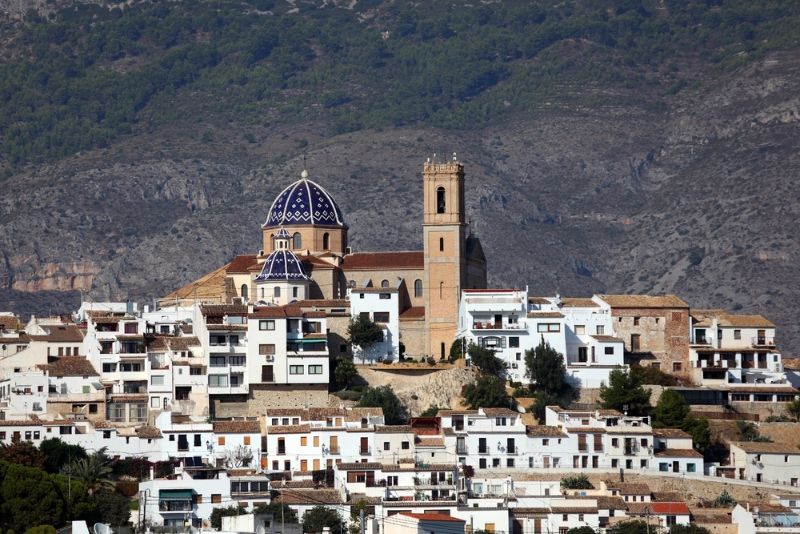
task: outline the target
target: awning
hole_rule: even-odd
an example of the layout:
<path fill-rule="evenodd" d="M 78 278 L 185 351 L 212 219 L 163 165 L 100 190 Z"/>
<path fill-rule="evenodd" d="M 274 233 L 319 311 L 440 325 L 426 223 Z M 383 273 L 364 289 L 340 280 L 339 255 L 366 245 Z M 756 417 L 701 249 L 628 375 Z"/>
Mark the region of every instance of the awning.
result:
<path fill-rule="evenodd" d="M 159 490 L 159 500 L 182 500 L 180 501 L 192 500 L 193 496 L 193 490 L 189 489 L 175 489 L 173 490 Z"/>

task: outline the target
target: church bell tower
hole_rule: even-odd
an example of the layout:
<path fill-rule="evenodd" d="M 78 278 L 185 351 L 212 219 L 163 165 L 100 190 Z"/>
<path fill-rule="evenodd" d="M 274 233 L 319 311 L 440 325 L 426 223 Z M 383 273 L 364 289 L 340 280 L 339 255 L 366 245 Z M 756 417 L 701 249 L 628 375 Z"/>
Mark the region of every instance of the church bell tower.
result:
<path fill-rule="evenodd" d="M 467 269 L 465 248 L 467 233 L 464 210 L 464 167 L 454 156 L 452 161 L 438 162 L 430 159 L 423 165 L 424 209 L 423 231 L 424 245 L 424 295 L 426 319 L 426 345 L 428 354 L 435 358 L 446 357 L 456 336 L 460 295 L 465 282 Z"/>

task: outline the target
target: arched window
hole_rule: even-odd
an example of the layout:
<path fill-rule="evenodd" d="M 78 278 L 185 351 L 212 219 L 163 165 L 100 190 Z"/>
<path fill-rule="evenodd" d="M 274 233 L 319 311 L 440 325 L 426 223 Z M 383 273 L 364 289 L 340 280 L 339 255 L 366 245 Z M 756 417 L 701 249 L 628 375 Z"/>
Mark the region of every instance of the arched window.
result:
<path fill-rule="evenodd" d="M 273 294 L 274 298 L 280 298 L 281 294 L 281 291 L 280 287 L 276 286 L 275 288 L 274 286 Z"/>
<path fill-rule="evenodd" d="M 270 242 L 273 246 L 273 249 L 277 248 L 276 245 L 275 236 L 276 235 L 272 234 L 270 236 Z"/>
<path fill-rule="evenodd" d="M 423 292 L 422 281 L 421 279 L 416 279 L 414 282 L 414 297 L 419 298 L 423 296 Z"/>
<path fill-rule="evenodd" d="M 445 343 L 443 342 L 441 343 L 440 344 L 440 359 L 444 359 L 445 355 Z"/>
<path fill-rule="evenodd" d="M 329 233 L 325 232 L 323 235 L 322 240 L 322 246 L 323 250 L 329 250 L 330 246 L 329 241 Z"/>
<path fill-rule="evenodd" d="M 381 287 L 384 288 L 388 288 L 389 286 L 389 281 L 384 279 L 384 280 L 381 281 Z"/>
<path fill-rule="evenodd" d="M 293 248 L 296 249 L 300 249 L 302 246 L 302 238 L 300 233 L 296 232 L 293 236 Z"/>
<path fill-rule="evenodd" d="M 439 298 L 442 299 L 443 297 L 443 281 L 440 281 L 439 286 Z"/>
<path fill-rule="evenodd" d="M 439 239 L 439 248 L 441 252 L 444 252 L 444 239 L 445 238 L 441 237 Z"/>
<path fill-rule="evenodd" d="M 445 195 L 446 195 L 444 187 L 438 187 L 436 191 L 436 206 L 438 214 L 444 214 L 446 207 Z"/>
<path fill-rule="evenodd" d="M 241 286 L 241 292 L 240 290 L 241 296 L 242 298 L 247 299 L 248 297 L 249 289 L 246 283 Z"/>

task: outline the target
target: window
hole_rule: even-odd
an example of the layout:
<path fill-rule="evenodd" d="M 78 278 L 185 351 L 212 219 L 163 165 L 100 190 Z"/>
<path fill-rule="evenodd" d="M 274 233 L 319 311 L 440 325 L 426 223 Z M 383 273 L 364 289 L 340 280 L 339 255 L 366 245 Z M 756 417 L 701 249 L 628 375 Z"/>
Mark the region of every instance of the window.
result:
<path fill-rule="evenodd" d="M 673 372 L 681 372 L 682 370 L 682 366 L 681 362 L 673 362 L 672 368 Z"/>
<path fill-rule="evenodd" d="M 405 441 L 401 442 L 401 449 L 406 450 L 408 450 L 410 447 L 410 442 L 408 441 Z"/>
<path fill-rule="evenodd" d="M 292 287 L 292 296 L 293 298 L 297 298 L 299 294 L 299 288 L 297 287 Z"/>
<path fill-rule="evenodd" d="M 537 332 L 541 333 L 554 332 L 560 332 L 560 323 L 538 323 L 537 326 Z"/>
<path fill-rule="evenodd" d="M 641 347 L 640 336 L 639 334 L 631 334 L 630 339 L 630 345 L 631 349 L 629 349 L 633 352 L 637 352 L 640 351 Z"/>
<path fill-rule="evenodd" d="M 193 437 L 193 443 L 195 447 L 199 447 L 202 446 L 201 434 L 194 434 Z"/>
<path fill-rule="evenodd" d="M 736 340 L 741 340 L 741 330 L 739 329 L 735 329 L 733 332 L 733 338 Z"/>
<path fill-rule="evenodd" d="M 249 290 L 248 286 L 244 283 L 241 287 L 240 292 L 242 298 L 246 299 L 248 298 Z"/>
<path fill-rule="evenodd" d="M 151 385 L 154 386 L 163 386 L 164 384 L 164 375 L 152 375 L 151 378 Z"/>
<path fill-rule="evenodd" d="M 304 374 L 304 369 L 303 365 L 291 365 L 289 368 L 289 374 L 294 375 L 300 375 Z"/>
<path fill-rule="evenodd" d="M 686 468 L 687 472 L 693 473 L 696 472 L 696 464 L 694 463 L 687 463 Z"/>
<path fill-rule="evenodd" d="M 511 348 L 519 348 L 519 337 L 517 336 L 510 336 L 508 340 L 508 346 Z"/>
<path fill-rule="evenodd" d="M 446 210 L 446 192 L 444 187 L 438 187 L 436 191 L 436 214 L 444 214 Z"/>
<path fill-rule="evenodd" d="M 639 326 L 640 324 L 640 318 L 638 317 L 633 317 L 633 325 L 635 326 Z"/>
<path fill-rule="evenodd" d="M 190 367 L 190 375 L 195 375 L 195 376 L 204 374 L 203 373 L 203 368 L 201 367 Z"/>
<path fill-rule="evenodd" d="M 307 437 L 305 436 L 301 436 L 300 439 L 300 446 L 307 446 Z"/>
<path fill-rule="evenodd" d="M 323 234 L 322 242 L 322 246 L 323 250 L 327 250 L 330 248 L 330 244 L 329 233 L 328 234 L 327 232 Z"/>
<path fill-rule="evenodd" d="M 115 363 L 103 363 L 102 366 L 102 372 L 107 373 L 111 373 L 116 372 L 117 364 Z"/>
<path fill-rule="evenodd" d="M 379 299 L 382 300 L 390 300 L 391 298 L 391 294 L 389 293 L 380 293 L 379 295 Z"/>
<path fill-rule="evenodd" d="M 229 359 L 229 365 L 234 366 L 244 366 L 246 362 L 246 360 L 245 356 L 230 356 Z"/>
<path fill-rule="evenodd" d="M 584 335 L 585 333 L 585 325 L 575 325 L 575 334 L 578 335 Z"/>
<path fill-rule="evenodd" d="M 129 322 L 124 324 L 124 333 L 127 334 L 137 334 L 138 332 L 138 323 L 133 322 Z"/>
<path fill-rule="evenodd" d="M 617 447 L 619 446 L 619 442 L 618 438 L 612 438 L 612 444 L 611 442 L 612 447 Z"/>
<path fill-rule="evenodd" d="M 160 397 L 156 396 L 150 398 L 150 407 L 153 408 L 158 408 L 160 405 Z"/>
<path fill-rule="evenodd" d="M 214 503 L 221 503 L 222 499 L 221 498 L 221 494 L 212 494 L 211 497 L 211 502 Z M 224 438 L 220 438 L 223 442 L 224 442 Z"/>
<path fill-rule="evenodd" d="M 273 294 L 274 298 L 280 298 L 281 296 L 281 288 L 277 286 L 273 288 Z"/>
<path fill-rule="evenodd" d="M 301 233 L 297 232 L 293 234 L 293 248 L 296 249 L 300 249 L 302 246 L 302 238 Z"/>
<path fill-rule="evenodd" d="M 594 335 L 605 335 L 604 325 L 596 325 L 596 334 Z"/>
<path fill-rule="evenodd" d="M 381 283 L 380 287 L 384 288 L 388 288 L 389 286 L 389 281 L 385 279 L 381 281 Z"/>
<path fill-rule="evenodd" d="M 373 316 L 374 320 L 374 322 L 379 323 L 388 323 L 390 319 L 390 315 L 389 312 L 374 312 Z"/>
<path fill-rule="evenodd" d="M 274 355 L 275 353 L 275 344 L 259 344 L 259 355 Z"/>
<path fill-rule="evenodd" d="M 313 375 L 319 375 L 323 374 L 323 366 L 321 365 L 309 365 L 308 374 Z"/>
<path fill-rule="evenodd" d="M 208 375 L 209 382 L 209 386 L 214 387 L 228 387 L 228 375 Z"/>
<path fill-rule="evenodd" d="M 210 359 L 210 366 L 213 367 L 225 367 L 226 365 L 226 361 L 224 356 L 211 356 Z"/>
<path fill-rule="evenodd" d="M 439 248 L 440 252 L 444 252 L 444 239 L 445 238 L 441 237 L 439 239 Z"/>
<path fill-rule="evenodd" d="M 672 312 L 671 315 L 671 320 L 674 321 L 680 322 L 683 319 L 682 314 L 681 312 Z"/>
<path fill-rule="evenodd" d="M 605 348 L 604 346 L 604 354 L 607 355 L 613 355 L 614 353 L 614 347 L 610 346 L 606 346 Z"/>
<path fill-rule="evenodd" d="M 542 446 L 548 446 L 549 444 L 549 439 L 543 439 L 542 442 Z"/>
<path fill-rule="evenodd" d="M 271 331 L 275 330 L 275 321 L 273 320 L 263 320 L 259 321 L 259 330 L 266 331 Z"/>
<path fill-rule="evenodd" d="M 414 294 L 415 298 L 421 298 L 423 295 L 422 280 L 417 278 L 414 282 Z"/>

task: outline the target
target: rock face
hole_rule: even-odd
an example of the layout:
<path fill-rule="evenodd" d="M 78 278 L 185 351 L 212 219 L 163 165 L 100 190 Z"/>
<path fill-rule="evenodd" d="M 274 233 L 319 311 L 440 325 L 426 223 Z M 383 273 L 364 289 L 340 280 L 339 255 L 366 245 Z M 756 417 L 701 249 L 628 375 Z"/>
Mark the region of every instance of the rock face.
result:
<path fill-rule="evenodd" d="M 788 354 L 800 343 L 800 322 L 796 321 L 795 303 L 800 296 L 799 248 L 795 226 L 800 210 L 800 94 L 800 54 L 774 53 L 726 74 L 696 73 L 695 81 L 666 99 L 666 110 L 646 106 L 634 88 L 610 106 L 572 106 L 568 97 L 518 114 L 502 124 L 471 131 L 442 130 L 431 127 L 389 129 L 323 136 L 325 129 L 311 122 L 272 126 L 192 121 L 160 126 L 145 125 L 107 148 L 88 151 L 53 163 L 25 167 L 0 182 L 0 309 L 12 307 L 23 314 L 75 307 L 80 290 L 93 299 L 157 298 L 228 261 L 234 254 L 258 251 L 260 225 L 275 194 L 299 175 L 305 157 L 312 176 L 333 193 L 345 214 L 354 250 L 409 249 L 421 247 L 421 166 L 427 156 L 457 152 L 467 169 L 467 204 L 471 227 L 480 237 L 489 262 L 490 285 L 528 287 L 532 293 L 586 295 L 595 292 L 676 292 L 694 306 L 727 307 L 737 311 L 763 313 L 778 324 L 779 340 Z M 565 85 L 565 94 L 585 89 Z M 7 9 L 24 4 L 6 1 Z"/>

